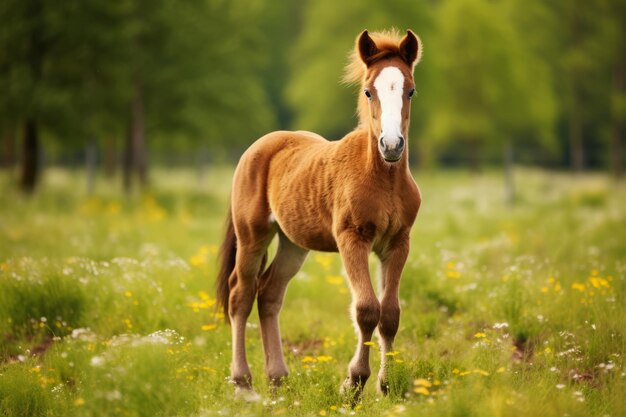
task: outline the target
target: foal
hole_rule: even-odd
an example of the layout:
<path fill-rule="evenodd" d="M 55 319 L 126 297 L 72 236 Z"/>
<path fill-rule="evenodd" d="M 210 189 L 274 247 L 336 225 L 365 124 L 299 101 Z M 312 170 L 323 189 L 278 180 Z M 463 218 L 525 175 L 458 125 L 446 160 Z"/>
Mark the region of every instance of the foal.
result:
<path fill-rule="evenodd" d="M 257 297 L 267 376 L 275 384 L 289 374 L 283 357 L 278 318 L 287 284 L 300 268 L 310 250 L 339 252 L 349 279 L 353 299 L 352 316 L 358 328 L 358 344 L 342 389 L 359 395 L 370 374 L 369 359 L 370 341 L 376 328 L 379 332 L 382 362 L 377 385 L 384 394 L 388 391 L 386 361 L 399 325 L 399 281 L 409 250 L 409 235 L 421 202 L 420 193 L 409 171 L 407 146 L 411 96 L 414 92 L 413 70 L 421 56 L 421 41 L 410 29 L 401 40 L 396 32 L 374 33 L 363 32 L 357 39 L 355 51 L 346 71 L 346 81 L 361 82 L 361 93 L 358 104 L 359 126 L 339 141 L 330 142 L 315 133 L 277 131 L 260 138 L 242 156 L 234 174 L 227 231 L 220 253 L 221 266 L 217 280 L 217 297 L 232 325 L 232 357 L 231 376 L 238 394 L 248 397 L 254 394 L 245 348 L 246 321 Z M 368 253 L 376 252 L 382 264 L 382 293 L 379 301 L 373 288 L 368 267 Z M 279 238 L 277 252 L 270 266 L 265 269 L 268 245 L 277 233 Z"/>

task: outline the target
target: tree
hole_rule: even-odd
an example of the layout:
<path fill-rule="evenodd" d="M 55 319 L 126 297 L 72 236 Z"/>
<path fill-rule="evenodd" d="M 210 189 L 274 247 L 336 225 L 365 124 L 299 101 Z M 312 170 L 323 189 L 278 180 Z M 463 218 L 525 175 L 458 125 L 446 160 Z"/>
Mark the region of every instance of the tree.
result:
<path fill-rule="evenodd" d="M 135 0 L 133 13 L 128 24 L 136 30 L 129 45 L 131 49 L 130 73 L 132 97 L 128 143 L 129 159 L 143 185 L 146 180 L 146 139 L 149 135 L 158 147 L 158 142 L 171 144 L 170 138 L 196 138 L 181 142 L 187 145 L 205 140 L 215 147 L 247 143 L 273 127 L 274 122 L 266 93 L 259 78 L 259 64 L 261 37 L 252 23 L 260 9 L 219 1 L 193 1 L 184 3 L 165 1 L 145 3 L 141 0 Z"/>
<path fill-rule="evenodd" d="M 1 118 L 0 123 L 9 129 L 21 124 L 23 135 L 21 154 L 21 168 L 20 185 L 23 190 L 31 192 L 35 189 L 39 176 L 39 159 L 42 133 L 70 143 L 85 137 L 85 132 L 96 132 L 103 118 L 112 118 L 112 111 L 107 111 L 107 105 L 116 99 L 114 69 L 110 64 L 116 61 L 113 54 L 120 45 L 114 24 L 124 11 L 122 2 L 116 3 L 95 0 L 90 2 L 68 1 L 54 5 L 36 0 L 15 1 L 8 0 L 0 5 L 0 21 L 3 27 L 0 45 L 0 85 L 5 93 L 0 98 Z"/>
<path fill-rule="evenodd" d="M 275 123 L 267 95 L 259 78 L 262 71 L 260 46 L 264 40 L 253 23 L 261 8 L 215 0 L 194 0 L 186 2 L 127 0 L 116 2 L 71 0 L 53 5 L 37 0 L 8 0 L 0 5 L 0 86 L 5 93 L 0 98 L 0 130 L 11 133 L 17 125 L 23 126 L 22 187 L 30 192 L 34 189 L 38 175 L 38 158 L 40 151 L 40 132 L 65 147 L 88 143 L 94 144 L 103 138 L 126 133 L 127 186 L 131 184 L 131 169 L 142 185 L 147 181 L 148 136 L 152 145 L 171 142 L 171 138 L 189 138 L 182 142 L 189 144 L 207 140 L 216 147 L 247 143 L 273 127 Z"/>
<path fill-rule="evenodd" d="M 511 16 L 502 3 L 495 3 L 482 0 L 462 0 L 444 2 L 437 12 L 437 49 L 446 53 L 437 54 L 436 63 L 439 76 L 437 88 L 438 95 L 429 126 L 430 137 L 444 148 L 453 148 L 469 155 L 470 164 L 473 170 L 479 170 L 484 153 L 523 143 L 533 143 L 547 150 L 554 146 L 554 120 L 556 111 L 549 69 L 533 52 L 523 33 L 517 32 Z"/>
<path fill-rule="evenodd" d="M 611 0 L 607 6 L 608 30 L 610 40 L 607 48 L 609 55 L 610 67 L 612 74 L 612 86 L 610 96 L 611 135 L 609 151 L 610 155 L 610 168 L 615 178 L 622 178 L 624 170 L 624 155 L 626 148 L 624 141 L 624 136 L 626 132 L 626 3 L 619 0 Z"/>
<path fill-rule="evenodd" d="M 561 99 L 561 118 L 565 126 L 570 164 L 574 171 L 580 172 L 589 164 L 587 152 L 592 149 L 596 150 L 604 146 L 602 139 L 608 124 L 611 82 L 609 51 L 613 53 L 614 39 L 611 40 L 610 30 L 614 16 L 608 17 L 607 2 L 584 2 L 577 0 L 565 0 L 551 3 L 552 13 L 562 21 L 543 36 L 550 35 L 558 40 L 559 50 L 552 60 L 556 88 Z"/>
<path fill-rule="evenodd" d="M 45 97 L 45 91 L 49 86 L 45 70 L 51 46 L 55 38 L 47 31 L 50 8 L 44 1 L 7 1 L 0 3 L 0 20 L 2 28 L 0 39 L 0 90 L 3 91 L 0 115 L 4 129 L 10 130 L 15 127 L 20 126 L 22 138 L 20 185 L 25 192 L 32 192 L 37 184 L 39 160 L 39 127 L 38 122 L 43 112 L 42 102 Z"/>

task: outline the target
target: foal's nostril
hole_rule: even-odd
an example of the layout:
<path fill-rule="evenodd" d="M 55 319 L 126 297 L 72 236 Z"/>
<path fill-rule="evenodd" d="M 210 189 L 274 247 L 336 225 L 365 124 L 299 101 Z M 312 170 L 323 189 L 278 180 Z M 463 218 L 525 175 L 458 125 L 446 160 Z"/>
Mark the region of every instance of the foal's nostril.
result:
<path fill-rule="evenodd" d="M 386 150 L 386 145 L 383 140 L 383 138 L 382 136 L 379 140 L 379 145 L 382 150 Z"/>
<path fill-rule="evenodd" d="M 397 150 L 400 151 L 404 148 L 404 146 L 405 142 L 403 137 L 401 136 L 400 135 L 399 140 L 397 147 Z"/>

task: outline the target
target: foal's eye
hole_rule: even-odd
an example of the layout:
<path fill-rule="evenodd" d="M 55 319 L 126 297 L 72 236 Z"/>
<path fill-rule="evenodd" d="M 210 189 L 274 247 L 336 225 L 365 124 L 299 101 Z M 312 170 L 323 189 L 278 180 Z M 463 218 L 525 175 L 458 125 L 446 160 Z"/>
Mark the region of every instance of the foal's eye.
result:
<path fill-rule="evenodd" d="M 412 89 L 408 92 L 408 97 L 411 98 L 412 98 L 413 94 L 414 96 L 415 90 L 414 88 Z"/>
<path fill-rule="evenodd" d="M 365 94 L 367 98 L 371 100 L 372 96 L 370 91 L 367 89 L 364 90 L 364 94 Z"/>

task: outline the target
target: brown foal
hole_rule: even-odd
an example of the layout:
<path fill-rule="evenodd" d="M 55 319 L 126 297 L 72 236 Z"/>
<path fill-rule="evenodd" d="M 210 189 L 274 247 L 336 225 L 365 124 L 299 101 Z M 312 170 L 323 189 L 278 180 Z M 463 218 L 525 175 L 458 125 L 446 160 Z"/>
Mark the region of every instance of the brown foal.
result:
<path fill-rule="evenodd" d="M 218 299 L 232 324 L 232 357 L 231 376 L 237 392 L 247 398 L 253 397 L 251 372 L 246 358 L 245 343 L 246 322 L 257 297 L 267 376 L 275 384 L 289 374 L 283 356 L 278 317 L 288 282 L 300 268 L 310 250 L 339 252 L 347 273 L 352 293 L 352 316 L 358 330 L 358 344 L 342 389 L 358 398 L 370 374 L 369 360 L 370 340 L 378 327 L 382 361 L 377 383 L 383 394 L 388 390 L 386 361 L 399 325 L 399 281 L 409 250 L 409 235 L 421 202 L 420 194 L 408 167 L 408 133 L 411 96 L 415 90 L 413 71 L 421 56 L 421 41 L 410 29 L 401 39 L 396 32 L 371 33 L 365 31 L 358 36 L 354 55 L 346 70 L 346 81 L 362 83 L 358 111 L 360 122 L 356 129 L 340 140 L 331 142 L 314 133 L 277 131 L 260 138 L 241 157 L 234 174 L 227 232 L 221 248 L 221 267 L 217 280 Z M 380 301 L 374 291 L 368 267 L 368 255 L 372 250 L 379 257 L 382 268 Z M 278 250 L 269 267 L 265 268 L 268 244 L 278 234 Z"/>

